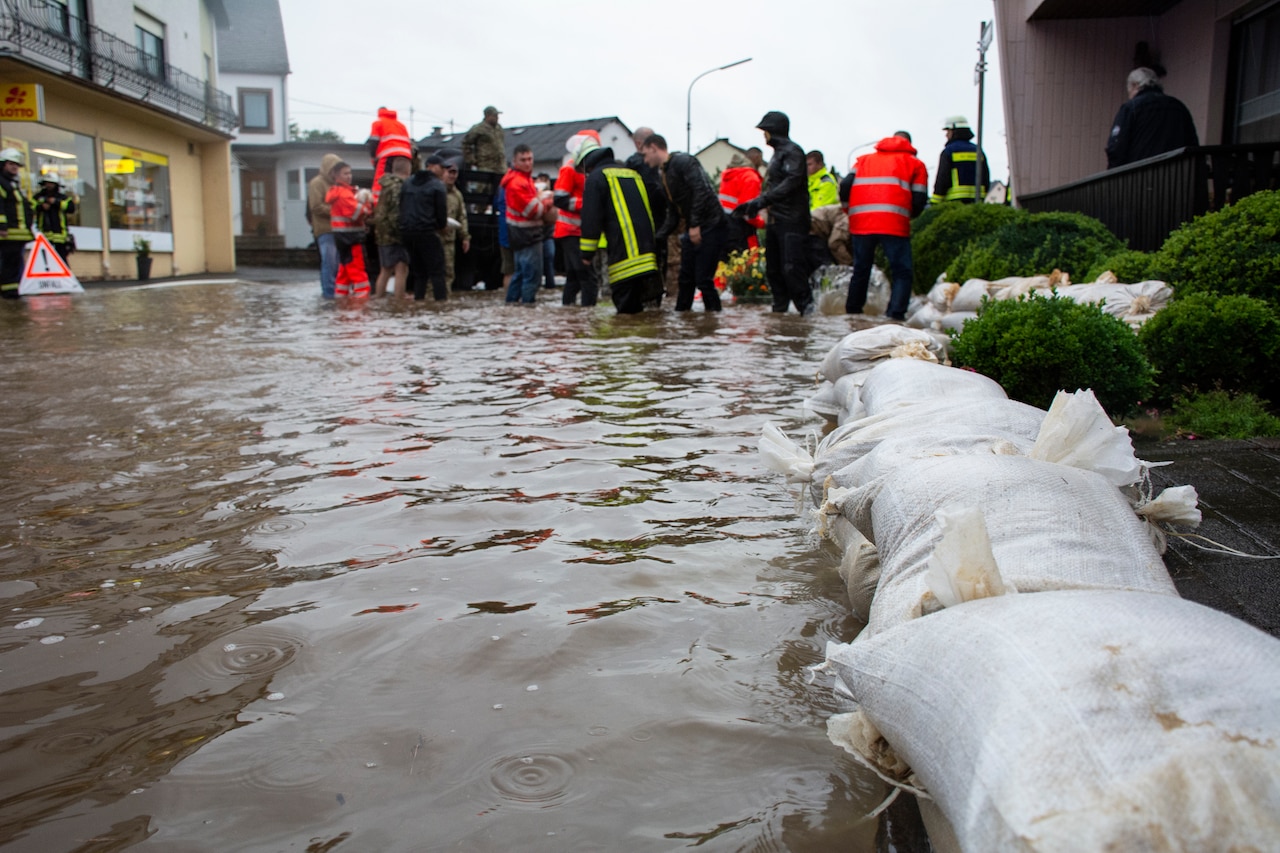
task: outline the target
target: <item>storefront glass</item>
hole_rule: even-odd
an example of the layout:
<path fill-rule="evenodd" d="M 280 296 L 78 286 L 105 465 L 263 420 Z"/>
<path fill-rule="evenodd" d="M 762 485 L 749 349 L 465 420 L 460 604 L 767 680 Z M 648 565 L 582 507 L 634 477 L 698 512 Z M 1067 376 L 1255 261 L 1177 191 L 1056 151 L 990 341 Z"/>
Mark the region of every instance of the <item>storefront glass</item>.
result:
<path fill-rule="evenodd" d="M 64 181 L 64 191 L 77 201 L 77 211 L 67 218 L 80 249 L 102 249 L 101 199 L 97 178 L 94 138 L 38 123 L 6 122 L 0 130 L 0 148 L 14 147 L 25 155 L 27 166 L 21 173 L 21 182 L 24 190 L 30 194 L 38 188 L 40 176 L 57 175 Z"/>

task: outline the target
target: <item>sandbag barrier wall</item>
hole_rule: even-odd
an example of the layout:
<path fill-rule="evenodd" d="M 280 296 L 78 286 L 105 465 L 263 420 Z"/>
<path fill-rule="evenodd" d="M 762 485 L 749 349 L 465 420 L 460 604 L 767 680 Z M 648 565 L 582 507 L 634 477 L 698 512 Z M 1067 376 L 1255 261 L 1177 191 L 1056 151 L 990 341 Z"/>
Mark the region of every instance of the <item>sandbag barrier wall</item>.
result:
<path fill-rule="evenodd" d="M 1199 524 L 1194 489 L 1183 485 L 1153 496 L 1125 429 L 1113 426 L 1090 392 L 1060 393 L 1048 412 L 1010 400 L 996 383 L 977 374 L 945 366 L 945 341 L 927 331 L 887 325 L 852 333 L 830 350 L 818 371 L 822 385 L 805 406 L 838 422 L 811 455 L 770 424 L 759 445 L 767 465 L 810 493 L 818 530 L 838 545 L 851 608 L 867 625 L 851 644 L 830 644 L 825 665 L 844 712 L 828 720 L 828 735 L 892 786 L 917 793 L 935 847 L 966 850 L 1275 850 L 1280 841 L 1280 642 L 1241 621 L 1178 597 L 1161 557 L 1169 529 Z"/>

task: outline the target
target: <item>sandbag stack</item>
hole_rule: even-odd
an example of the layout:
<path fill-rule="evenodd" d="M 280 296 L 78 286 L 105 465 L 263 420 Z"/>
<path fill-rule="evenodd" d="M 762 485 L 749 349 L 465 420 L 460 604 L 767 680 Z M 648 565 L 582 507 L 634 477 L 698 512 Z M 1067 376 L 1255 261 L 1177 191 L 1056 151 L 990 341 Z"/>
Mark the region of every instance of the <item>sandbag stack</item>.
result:
<path fill-rule="evenodd" d="M 853 643 L 829 646 L 825 668 L 836 675 L 835 692 L 849 710 L 829 720 L 829 737 L 896 787 L 919 792 L 929 831 L 965 850 L 1075 850 L 1086 849 L 1263 850 L 1280 837 L 1280 643 L 1242 622 L 1179 598 L 1161 558 L 1167 524 L 1198 524 L 1194 489 L 1179 486 L 1154 497 L 1125 429 L 1114 426 L 1089 391 L 1059 394 L 1049 412 L 1012 401 L 988 378 L 941 364 L 942 346 L 923 330 L 888 326 L 852 333 L 830 350 L 820 370 L 838 426 L 809 454 L 769 425 L 760 443 L 763 457 L 813 498 L 818 530 L 837 544 L 852 609 L 867 625 Z"/>
<path fill-rule="evenodd" d="M 1010 277 L 992 281 L 974 278 L 960 284 L 939 280 L 907 316 L 907 323 L 911 328 L 960 331 L 966 320 L 975 318 L 984 297 L 999 301 L 1014 299 L 1034 293 L 1045 296 L 1053 294 L 1084 303 L 1100 303 L 1104 312 L 1125 321 L 1135 330 L 1168 304 L 1173 294 L 1172 288 L 1163 281 L 1149 280 L 1130 284 L 1120 283 L 1112 271 L 1104 272 L 1095 283 L 1073 285 L 1068 274 L 1055 269 L 1052 274 L 1027 277 Z"/>

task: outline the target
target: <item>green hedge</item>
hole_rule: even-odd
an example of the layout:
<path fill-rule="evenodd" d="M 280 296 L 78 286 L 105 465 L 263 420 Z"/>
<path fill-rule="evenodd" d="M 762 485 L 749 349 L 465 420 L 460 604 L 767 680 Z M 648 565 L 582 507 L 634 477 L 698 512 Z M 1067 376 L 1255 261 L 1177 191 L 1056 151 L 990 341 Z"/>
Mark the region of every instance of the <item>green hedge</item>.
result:
<path fill-rule="evenodd" d="M 1265 191 L 1250 195 L 1221 210 L 1198 217 L 1171 234 L 1157 254 L 1157 264 L 1178 295 L 1200 292 L 1249 295 L 1280 304 L 1280 191 Z"/>
<path fill-rule="evenodd" d="M 992 233 L 1007 223 L 1026 220 L 1031 214 L 1022 210 L 1002 205 L 980 204 L 942 203 L 929 206 L 912 224 L 913 285 L 916 293 L 925 293 L 972 240 Z"/>
<path fill-rule="evenodd" d="M 1157 401 L 1166 404 L 1178 396 L 1191 392 L 1207 392 L 1215 389 L 1256 394 L 1274 403 L 1280 403 L 1280 372 L 1276 368 L 1276 360 L 1280 355 L 1280 311 L 1268 301 L 1247 296 L 1194 293 L 1176 299 L 1144 324 L 1138 336 L 1157 374 Z"/>
<path fill-rule="evenodd" d="M 1003 224 L 992 233 L 969 242 L 947 270 L 948 280 L 961 282 L 973 277 L 994 280 L 1009 276 L 1025 276 L 1047 274 L 1058 268 L 1069 273 L 1073 281 L 1084 280 L 1088 272 L 1103 260 L 1122 250 L 1125 246 L 1098 220 L 1077 213 L 1042 213 L 1012 220 Z"/>
<path fill-rule="evenodd" d="M 1067 298 L 1033 296 L 1007 301 L 987 301 L 978 317 L 965 323 L 962 331 L 954 338 L 952 360 L 957 366 L 969 367 L 997 381 L 1010 397 L 1047 410 L 1058 390 L 1092 389 L 1102 406 L 1115 417 L 1130 412 L 1150 392 L 1152 371 L 1137 338 L 1128 325 L 1092 304 L 1079 304 Z"/>

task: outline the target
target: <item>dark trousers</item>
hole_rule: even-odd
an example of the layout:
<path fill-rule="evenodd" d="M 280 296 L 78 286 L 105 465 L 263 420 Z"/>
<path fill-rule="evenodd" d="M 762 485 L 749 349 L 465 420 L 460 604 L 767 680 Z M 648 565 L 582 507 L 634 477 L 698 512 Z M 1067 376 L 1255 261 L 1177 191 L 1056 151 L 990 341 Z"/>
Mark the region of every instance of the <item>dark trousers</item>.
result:
<path fill-rule="evenodd" d="M 870 275 L 877 245 L 883 245 L 891 270 L 891 292 L 887 315 L 891 319 L 904 320 L 912 290 L 913 270 L 910 237 L 878 234 L 852 235 L 853 271 L 846 302 L 846 312 L 852 314 L 861 313 L 865 305 Z"/>
<path fill-rule="evenodd" d="M 704 309 L 709 312 L 721 311 L 721 300 L 714 281 L 717 267 L 722 255 L 727 234 L 726 219 L 715 225 L 701 230 L 701 243 L 694 246 L 687 233 L 681 236 L 681 257 L 678 292 L 675 311 L 687 311 L 691 309 L 694 299 L 695 289 L 702 293 Z"/>
<path fill-rule="evenodd" d="M 402 242 L 409 253 L 409 278 L 412 285 L 415 300 L 425 300 L 427 279 L 430 279 L 434 298 L 438 301 L 448 300 L 448 292 L 445 280 L 445 263 L 443 246 L 438 235 L 433 232 L 402 232 Z"/>
<path fill-rule="evenodd" d="M 777 221 L 769 224 L 766 230 L 766 279 L 773 299 L 772 312 L 785 313 L 793 303 L 800 314 L 809 314 L 814 310 L 812 291 L 808 280 L 809 276 L 807 244 L 809 232 L 806 226 L 784 221 Z"/>
<path fill-rule="evenodd" d="M 648 302 L 654 308 L 659 306 L 664 292 L 662 276 L 658 273 L 652 272 L 610 283 L 612 301 L 619 314 L 631 314 L 643 312 Z"/>
<path fill-rule="evenodd" d="M 573 305 L 581 293 L 581 305 L 587 307 L 597 305 L 599 285 L 594 267 L 583 263 L 580 248 L 580 236 L 565 236 L 557 239 L 564 263 L 566 280 L 562 297 L 562 305 Z"/>
<path fill-rule="evenodd" d="M 726 257 L 731 253 L 740 253 L 745 251 L 750 247 L 748 239 L 756 233 L 756 229 L 742 219 L 736 218 L 728 218 L 727 223 L 726 238 L 724 252 Z"/>
<path fill-rule="evenodd" d="M 24 241 L 12 240 L 0 240 L 0 296 L 7 299 L 19 299 L 18 291 L 23 270 L 24 252 Z"/>

